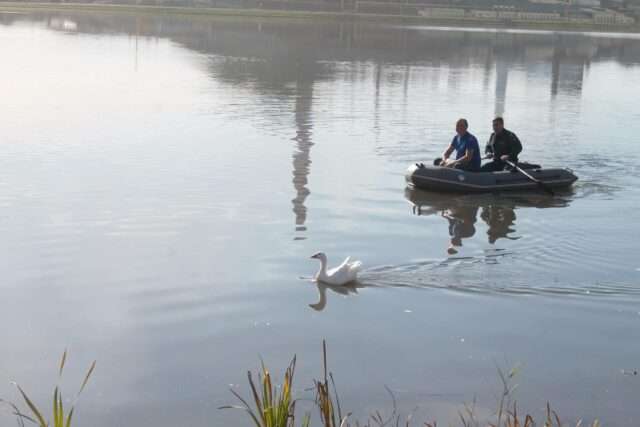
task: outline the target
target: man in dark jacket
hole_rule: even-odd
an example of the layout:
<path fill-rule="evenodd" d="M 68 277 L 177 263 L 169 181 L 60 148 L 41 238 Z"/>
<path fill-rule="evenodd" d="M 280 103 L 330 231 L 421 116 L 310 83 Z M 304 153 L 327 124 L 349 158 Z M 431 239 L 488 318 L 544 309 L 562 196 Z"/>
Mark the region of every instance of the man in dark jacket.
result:
<path fill-rule="evenodd" d="M 492 157 L 492 161 L 482 166 L 481 171 L 485 172 L 490 171 L 501 171 L 507 166 L 505 160 L 517 163 L 518 159 L 518 155 L 522 150 L 522 146 L 517 136 L 512 132 L 504 128 L 504 121 L 502 117 L 496 117 L 493 121 L 493 129 L 494 131 L 491 135 L 490 139 L 485 148 L 485 154 Z"/>

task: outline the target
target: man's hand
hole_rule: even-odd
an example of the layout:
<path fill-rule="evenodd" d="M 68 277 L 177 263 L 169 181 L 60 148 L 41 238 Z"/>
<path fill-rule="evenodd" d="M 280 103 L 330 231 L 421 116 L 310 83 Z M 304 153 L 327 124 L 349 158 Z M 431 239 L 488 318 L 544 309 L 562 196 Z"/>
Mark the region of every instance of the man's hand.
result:
<path fill-rule="evenodd" d="M 502 155 L 500 158 L 500 160 L 504 162 L 505 161 L 509 160 L 509 155 Z"/>

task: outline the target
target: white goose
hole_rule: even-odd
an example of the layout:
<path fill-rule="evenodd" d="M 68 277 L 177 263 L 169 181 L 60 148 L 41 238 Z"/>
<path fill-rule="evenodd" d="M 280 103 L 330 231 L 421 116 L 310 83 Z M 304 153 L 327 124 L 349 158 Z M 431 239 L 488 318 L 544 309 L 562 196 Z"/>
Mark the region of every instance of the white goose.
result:
<path fill-rule="evenodd" d="M 360 261 L 351 261 L 350 257 L 348 257 L 337 267 L 327 270 L 327 256 L 323 252 L 319 252 L 311 256 L 311 258 L 318 259 L 321 263 L 320 269 L 314 277 L 314 281 L 336 286 L 341 286 L 354 281 L 357 279 L 357 273 L 361 270 L 362 264 Z"/>

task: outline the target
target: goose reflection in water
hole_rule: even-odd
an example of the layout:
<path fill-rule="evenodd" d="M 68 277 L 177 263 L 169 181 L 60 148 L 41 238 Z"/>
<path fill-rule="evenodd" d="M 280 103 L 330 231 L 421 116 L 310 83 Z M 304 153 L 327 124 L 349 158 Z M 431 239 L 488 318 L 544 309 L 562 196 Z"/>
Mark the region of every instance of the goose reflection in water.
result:
<path fill-rule="evenodd" d="M 325 309 L 327 302 L 327 289 L 338 294 L 345 296 L 352 294 L 358 294 L 357 289 L 363 286 L 357 282 L 353 282 L 349 284 L 341 286 L 337 286 L 325 284 L 321 282 L 316 282 L 317 289 L 319 294 L 319 301 L 313 304 L 309 304 L 309 308 L 310 307 L 317 311 L 321 311 Z"/>
<path fill-rule="evenodd" d="M 463 240 L 475 236 L 478 211 L 480 211 L 480 217 L 488 226 L 487 233 L 488 243 L 493 244 L 501 238 L 512 240 L 517 240 L 521 236 L 515 236 L 516 209 L 529 207 L 540 208 L 565 207 L 569 205 L 572 193 L 570 192 L 551 198 L 547 196 L 535 193 L 525 193 L 459 195 L 429 192 L 408 187 L 405 191 L 405 197 L 412 205 L 412 210 L 415 215 L 423 216 L 438 214 L 447 219 L 449 225 L 448 229 L 450 241 L 447 251 L 451 256 L 459 252 L 457 248 L 463 246 Z"/>

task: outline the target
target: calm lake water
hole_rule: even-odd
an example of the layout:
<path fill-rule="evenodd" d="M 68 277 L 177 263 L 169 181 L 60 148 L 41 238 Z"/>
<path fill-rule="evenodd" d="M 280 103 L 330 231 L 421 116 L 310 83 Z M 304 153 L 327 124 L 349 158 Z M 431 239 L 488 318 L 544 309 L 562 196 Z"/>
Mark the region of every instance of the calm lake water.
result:
<path fill-rule="evenodd" d="M 640 261 L 638 257 L 640 182 L 640 37 L 629 35 L 474 30 L 307 21 L 179 18 L 98 14 L 0 14 L 1 93 L 0 188 L 1 322 L 0 397 L 19 400 L 10 380 L 17 380 L 42 405 L 50 399 L 60 355 L 68 347 L 70 354 L 63 383 L 71 397 L 90 361 L 97 358 L 98 367 L 80 403 L 77 422 L 89 426 L 244 426 L 250 421 L 243 413 L 216 409 L 234 401 L 229 385 L 247 396 L 246 370 L 258 367 L 260 357 L 279 374 L 293 355 L 298 354 L 297 396 L 311 398 L 311 379 L 321 376 L 321 341 L 326 338 L 342 404 L 361 419 L 373 409 L 390 410 L 389 386 L 405 414 L 417 407 L 416 419 L 455 422 L 462 403 L 476 399 L 480 414 L 491 414 L 501 387 L 496 368 L 520 367 L 516 397 L 521 407 L 539 416 L 548 400 L 566 420 L 601 418 L 606 426 L 640 425 L 640 377 L 626 374 L 640 367 Z M 501 114 L 525 145 L 522 159 L 553 167 L 571 167 L 580 179 L 571 191 L 552 198 L 544 194 L 445 196 L 406 190 L 403 173 L 413 161 L 430 161 L 448 145 L 457 117 L 467 117 L 471 132 L 485 143 L 495 114 Z M 332 264 L 351 254 L 366 266 L 358 287 L 335 292 L 304 280 L 318 269 L 310 254 L 325 250 Z M 447 253 L 452 237 L 460 244 L 453 255 Z"/>

